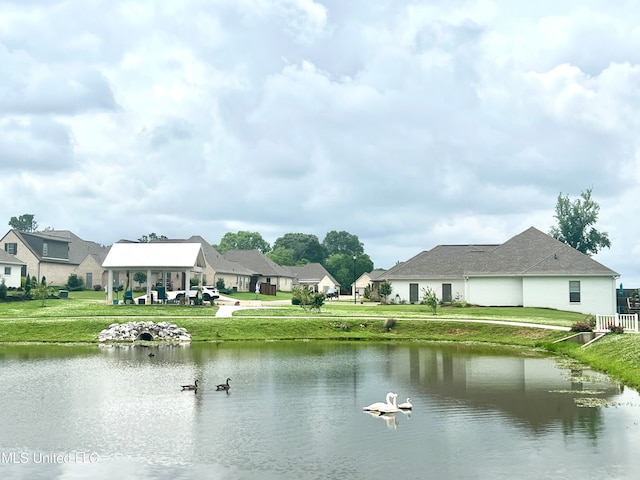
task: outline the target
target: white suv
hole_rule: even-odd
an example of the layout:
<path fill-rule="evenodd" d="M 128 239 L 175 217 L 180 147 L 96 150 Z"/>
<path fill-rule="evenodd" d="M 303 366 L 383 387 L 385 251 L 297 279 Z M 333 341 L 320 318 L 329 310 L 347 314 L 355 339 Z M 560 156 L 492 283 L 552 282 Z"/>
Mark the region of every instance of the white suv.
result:
<path fill-rule="evenodd" d="M 218 289 L 214 287 L 202 286 L 202 299 L 207 302 L 218 299 L 219 295 Z M 191 287 L 188 293 L 189 295 L 189 299 L 192 300 L 196 298 L 198 291 L 199 286 L 191 286 Z M 176 299 L 184 298 L 184 291 L 181 291 L 176 294 Z"/>

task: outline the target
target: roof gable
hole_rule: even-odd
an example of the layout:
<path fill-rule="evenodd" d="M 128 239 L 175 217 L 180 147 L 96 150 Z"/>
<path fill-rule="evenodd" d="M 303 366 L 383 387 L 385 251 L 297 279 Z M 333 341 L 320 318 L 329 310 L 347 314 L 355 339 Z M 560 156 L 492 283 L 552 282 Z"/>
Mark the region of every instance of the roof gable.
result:
<path fill-rule="evenodd" d="M 124 268 L 128 269 L 143 268 L 152 268 L 156 269 L 171 268 L 183 269 L 197 267 L 206 267 L 205 260 L 200 243 L 117 243 L 112 245 L 107 256 L 102 264 L 103 268 Z"/>
<path fill-rule="evenodd" d="M 318 283 L 326 276 L 331 282 L 338 286 L 340 285 L 332 275 L 326 270 L 324 266 L 316 262 L 312 262 L 301 266 L 291 266 L 287 267 L 299 283 Z"/>
<path fill-rule="evenodd" d="M 537 274 L 550 275 L 572 274 L 577 275 L 617 275 L 617 273 L 570 246 L 542 232 L 533 226 L 523 232 L 513 237 L 487 254 L 475 265 L 470 265 L 464 272 L 469 275 L 478 274 L 506 274 L 533 275 Z"/>
<path fill-rule="evenodd" d="M 257 250 L 231 250 L 222 255 L 224 258 L 231 261 L 236 262 L 249 269 L 259 275 L 271 277 L 284 277 L 293 278 L 294 274 L 284 267 L 278 265 L 263 254 Z"/>

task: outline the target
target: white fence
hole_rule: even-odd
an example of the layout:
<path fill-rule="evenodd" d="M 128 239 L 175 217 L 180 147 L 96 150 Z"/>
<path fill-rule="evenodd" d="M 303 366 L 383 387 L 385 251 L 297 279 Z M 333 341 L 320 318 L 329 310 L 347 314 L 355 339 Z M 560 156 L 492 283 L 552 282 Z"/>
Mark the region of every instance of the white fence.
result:
<path fill-rule="evenodd" d="M 596 315 L 596 324 L 595 331 L 609 331 L 609 326 L 622 326 L 625 332 L 630 332 L 639 333 L 638 322 L 638 314 L 616 314 L 610 315 Z"/>

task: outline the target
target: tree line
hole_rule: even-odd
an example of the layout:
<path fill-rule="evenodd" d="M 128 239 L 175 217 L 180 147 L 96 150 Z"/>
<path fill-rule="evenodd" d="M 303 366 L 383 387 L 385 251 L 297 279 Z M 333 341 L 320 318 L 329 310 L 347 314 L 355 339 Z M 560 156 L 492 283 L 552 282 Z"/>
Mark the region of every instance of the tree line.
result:
<path fill-rule="evenodd" d="M 271 245 L 257 232 L 240 231 L 225 233 L 218 244 L 211 245 L 222 254 L 230 250 L 258 250 L 280 266 L 294 266 L 314 262 L 322 264 L 341 286 L 342 290 L 348 290 L 354 279 L 374 269 L 374 264 L 364 250 L 364 246 L 357 236 L 345 231 L 331 231 L 327 233 L 321 243 L 317 235 L 301 233 L 288 233 L 279 238 Z M 592 188 L 582 191 L 580 197 L 572 202 L 567 195 L 559 194 L 555 210 L 556 225 L 550 228 L 549 235 L 587 255 L 596 254 L 600 249 L 611 246 L 608 234 L 597 230 L 594 226 L 597 222 L 600 206 L 592 197 Z M 11 217 L 8 225 L 17 230 L 27 232 L 38 232 L 38 225 L 33 214 L 25 214 L 18 217 Z M 140 237 L 138 241 L 147 242 L 159 239 L 167 239 L 167 236 L 150 233 Z M 48 226 L 44 231 L 51 230 Z"/>

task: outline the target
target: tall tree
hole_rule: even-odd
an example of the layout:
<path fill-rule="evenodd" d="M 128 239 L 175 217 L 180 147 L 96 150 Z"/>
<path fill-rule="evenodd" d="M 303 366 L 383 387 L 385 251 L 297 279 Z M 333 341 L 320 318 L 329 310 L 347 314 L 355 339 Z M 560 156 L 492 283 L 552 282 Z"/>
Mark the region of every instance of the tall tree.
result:
<path fill-rule="evenodd" d="M 592 189 L 590 188 L 581 193 L 580 198 L 571 202 L 568 196 L 563 196 L 559 193 L 554 217 L 557 219 L 557 226 L 551 227 L 550 234 L 558 240 L 571 246 L 579 251 L 588 255 L 595 254 L 604 247 L 610 248 L 610 241 L 606 232 L 600 232 L 593 227 L 597 221 L 600 207 L 591 197 Z"/>
<path fill-rule="evenodd" d="M 38 229 L 38 224 L 35 220 L 33 214 L 24 214 L 17 217 L 11 217 L 11 218 L 8 224 L 14 229 L 24 232 L 36 232 Z"/>
<path fill-rule="evenodd" d="M 294 260 L 294 250 L 282 247 L 278 247 L 265 255 L 274 262 L 279 265 L 292 266 L 296 265 L 296 262 Z"/>
<path fill-rule="evenodd" d="M 222 238 L 219 244 L 213 246 L 219 253 L 223 254 L 230 250 L 257 250 L 264 254 L 265 254 L 272 250 L 268 242 L 264 240 L 260 233 L 256 232 L 242 231 L 238 231 L 237 233 L 227 232 Z"/>
<path fill-rule="evenodd" d="M 340 284 L 342 291 L 349 291 L 354 280 L 364 273 L 373 271 L 373 263 L 367 254 L 356 255 L 356 260 L 354 263 L 353 255 L 343 254 L 334 254 L 327 259 L 324 265 L 327 270 Z"/>
<path fill-rule="evenodd" d="M 168 238 L 164 235 L 156 235 L 158 234 L 151 232 L 153 233 L 151 233 L 147 235 L 143 235 L 137 240 L 142 243 L 146 243 L 150 242 L 154 240 L 166 239 Z"/>
<path fill-rule="evenodd" d="M 359 240 L 358 236 L 345 231 L 332 231 L 327 233 L 323 241 L 323 245 L 326 251 L 327 257 L 336 254 L 359 255 L 364 253 L 364 246 Z"/>
<path fill-rule="evenodd" d="M 298 264 L 304 260 L 311 262 L 316 262 L 320 263 L 324 261 L 326 255 L 324 248 L 320 243 L 317 236 L 311 234 L 295 233 L 286 233 L 283 237 L 279 237 L 273 244 L 274 249 L 281 247 L 293 250 L 295 263 Z"/>

